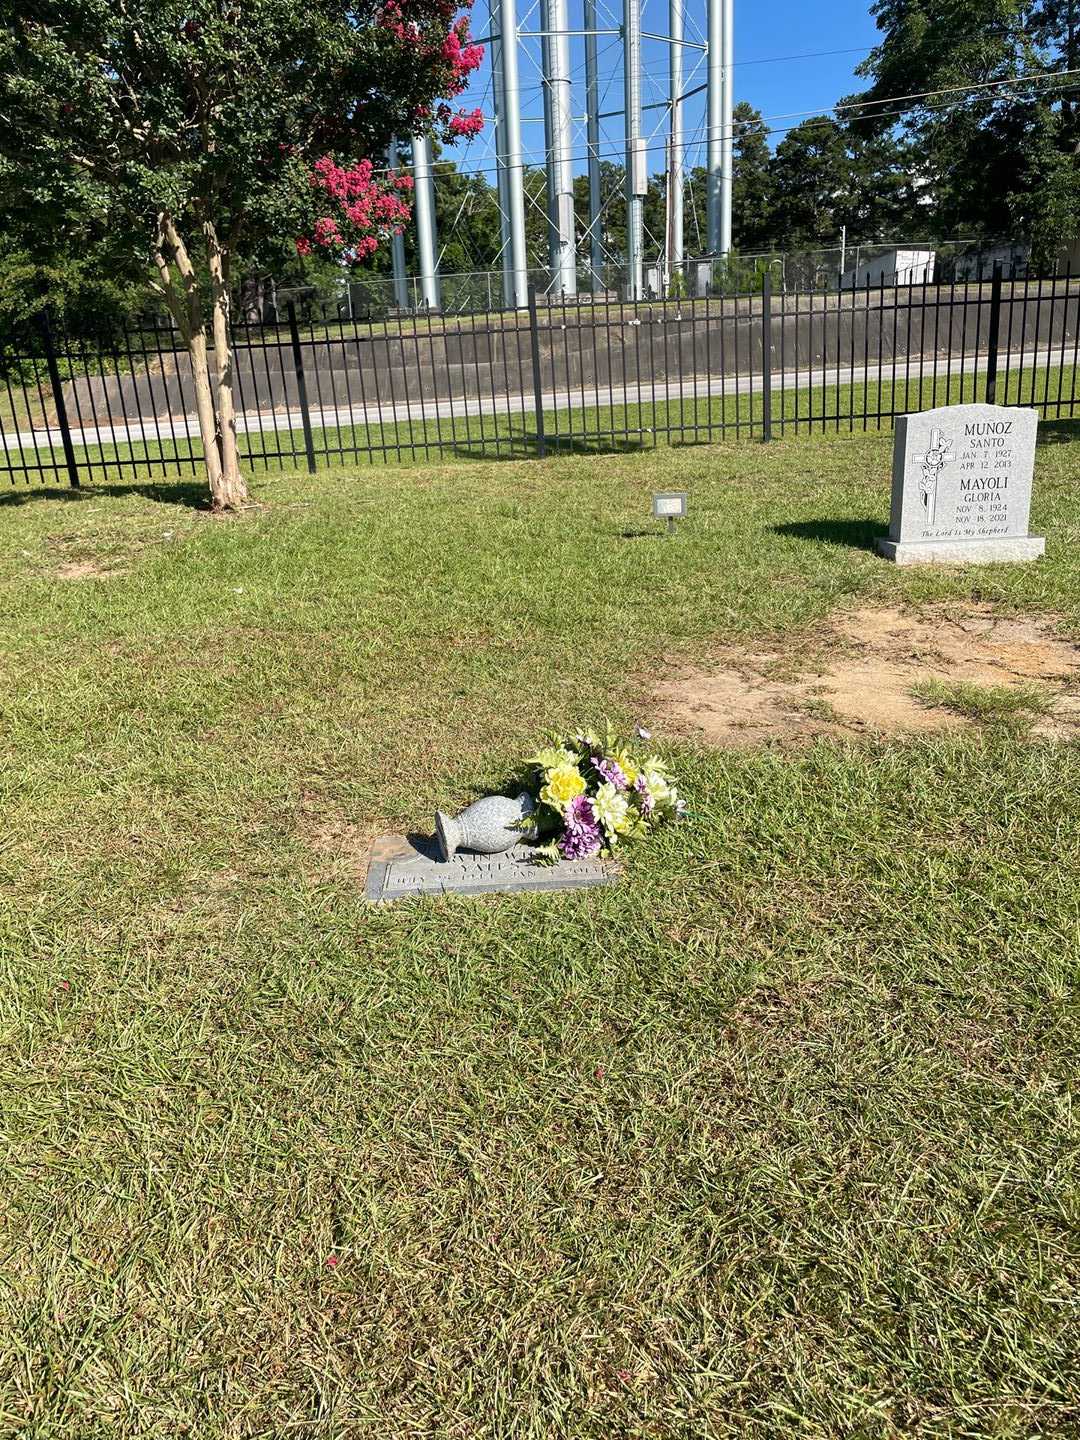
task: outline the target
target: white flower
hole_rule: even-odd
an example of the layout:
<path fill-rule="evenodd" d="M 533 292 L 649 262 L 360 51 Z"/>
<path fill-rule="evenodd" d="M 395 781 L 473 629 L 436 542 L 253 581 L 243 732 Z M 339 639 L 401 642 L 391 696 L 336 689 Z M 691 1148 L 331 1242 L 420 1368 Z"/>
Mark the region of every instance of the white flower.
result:
<path fill-rule="evenodd" d="M 611 839 L 627 830 L 629 816 L 629 804 L 627 798 L 609 781 L 600 786 L 593 803 L 597 815 Z"/>
<path fill-rule="evenodd" d="M 656 810 L 669 811 L 675 808 L 678 798 L 675 788 L 661 771 L 650 766 L 642 771 L 645 788 Z"/>

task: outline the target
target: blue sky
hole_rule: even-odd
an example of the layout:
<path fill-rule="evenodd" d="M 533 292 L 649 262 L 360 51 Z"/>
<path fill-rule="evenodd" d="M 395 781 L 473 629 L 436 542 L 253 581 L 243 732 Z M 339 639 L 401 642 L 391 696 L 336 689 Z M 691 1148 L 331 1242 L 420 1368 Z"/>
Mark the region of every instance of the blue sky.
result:
<path fill-rule="evenodd" d="M 836 0 L 825 6 L 801 0 L 772 0 L 769 4 L 735 0 L 736 99 L 754 104 L 777 130 L 798 123 L 801 113 L 827 111 L 841 96 L 864 85 L 852 71 L 876 41 L 877 30 L 867 8 L 856 0 Z M 519 62 L 522 89 L 523 140 L 527 161 L 538 163 L 542 160 L 542 104 L 539 83 L 539 41 L 522 40 Z M 621 47 L 617 35 L 599 38 L 602 110 L 618 109 L 622 105 Z M 642 99 L 645 106 L 666 100 L 668 80 L 667 46 L 644 41 Z M 584 53 L 582 40 L 572 39 L 575 172 L 584 169 Z M 687 166 L 702 162 L 704 96 L 697 96 L 686 104 Z M 488 169 L 493 166 L 491 126 L 475 141 L 452 152 L 462 170 Z M 666 117 L 661 107 L 644 112 L 644 131 L 650 144 L 649 171 L 662 170 Z M 491 111 L 490 70 L 487 58 L 462 103 Z M 622 117 L 614 116 L 602 123 L 601 145 L 604 158 L 621 159 Z M 642 30 L 667 33 L 667 0 L 644 0 Z M 706 22 L 703 0 L 686 0 L 686 38 L 703 42 Z M 685 89 L 705 81 L 702 52 L 686 49 L 684 63 Z M 598 0 L 598 28 L 617 28 L 621 14 L 619 0 Z M 538 0 L 518 0 L 521 31 L 534 31 L 540 27 Z M 489 25 L 485 0 L 475 0 L 473 32 L 483 37 Z M 569 0 L 570 27 L 582 27 L 582 0 Z M 777 132 L 770 139 L 774 145 L 783 135 Z"/>

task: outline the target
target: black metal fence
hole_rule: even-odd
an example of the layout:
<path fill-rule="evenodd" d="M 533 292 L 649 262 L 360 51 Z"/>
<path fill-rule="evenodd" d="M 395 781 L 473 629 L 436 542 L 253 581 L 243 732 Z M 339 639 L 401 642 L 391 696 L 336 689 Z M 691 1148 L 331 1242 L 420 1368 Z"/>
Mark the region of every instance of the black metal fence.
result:
<path fill-rule="evenodd" d="M 900 414 L 948 403 L 981 400 L 1036 407 L 1044 418 L 1069 419 L 1076 413 L 1080 328 L 1080 278 L 1007 279 L 998 271 L 983 281 L 773 292 L 768 283 L 756 294 L 639 303 L 538 303 L 532 295 L 527 311 L 300 321 L 291 305 L 283 324 L 235 327 L 234 369 L 239 441 L 248 470 L 341 463 L 535 456 L 561 452 L 600 452 L 814 431 L 880 428 Z M 161 324 L 130 328 L 108 348 L 72 337 L 41 315 L 34 325 L 0 340 L 0 470 L 13 480 L 50 484 L 152 479 L 203 469 L 189 358 L 174 331 Z"/>

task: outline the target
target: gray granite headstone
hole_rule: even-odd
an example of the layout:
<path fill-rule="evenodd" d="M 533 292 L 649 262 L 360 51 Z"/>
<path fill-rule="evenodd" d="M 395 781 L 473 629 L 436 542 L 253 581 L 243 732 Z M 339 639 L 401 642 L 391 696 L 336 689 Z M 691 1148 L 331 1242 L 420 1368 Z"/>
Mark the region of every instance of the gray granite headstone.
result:
<path fill-rule="evenodd" d="M 946 406 L 898 418 L 895 427 L 890 529 L 888 538 L 877 541 L 880 552 L 898 564 L 1015 561 L 1034 559 L 1044 553 L 1045 539 L 1028 534 L 1028 527 L 1038 416 L 1035 410 L 982 404 Z"/>
<path fill-rule="evenodd" d="M 424 894 L 544 891 L 608 884 L 618 877 L 613 864 L 599 860 L 561 860 L 553 865 L 542 865 L 532 858 L 532 848 L 522 843 L 503 853 L 492 855 L 457 853 L 449 861 L 442 861 L 436 840 L 424 837 L 387 835 L 374 842 L 369 863 L 365 892 L 368 901 L 387 901 Z"/>

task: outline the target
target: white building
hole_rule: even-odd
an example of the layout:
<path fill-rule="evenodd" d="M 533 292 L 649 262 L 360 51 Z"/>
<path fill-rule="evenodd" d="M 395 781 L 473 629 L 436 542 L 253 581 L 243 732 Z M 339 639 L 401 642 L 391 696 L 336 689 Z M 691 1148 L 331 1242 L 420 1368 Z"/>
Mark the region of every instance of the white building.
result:
<path fill-rule="evenodd" d="M 892 285 L 927 284 L 934 282 L 936 255 L 934 250 L 913 248 L 890 248 L 877 250 L 875 246 L 876 253 L 860 262 L 858 249 L 852 258 L 855 262 L 853 268 L 845 270 L 842 283 L 844 288 L 881 284 Z"/>

